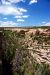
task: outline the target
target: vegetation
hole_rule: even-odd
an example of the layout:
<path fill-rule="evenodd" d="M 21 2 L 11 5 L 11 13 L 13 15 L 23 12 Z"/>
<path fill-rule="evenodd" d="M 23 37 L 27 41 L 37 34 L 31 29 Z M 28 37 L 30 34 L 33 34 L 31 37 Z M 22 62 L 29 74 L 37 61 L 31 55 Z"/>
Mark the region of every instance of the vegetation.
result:
<path fill-rule="evenodd" d="M 39 64 L 36 60 L 36 59 L 32 57 L 29 51 L 28 46 L 29 42 L 30 42 L 29 38 L 26 38 L 25 33 L 26 32 L 22 30 L 19 32 L 15 31 L 17 32 L 13 32 L 10 30 L 4 30 L 3 32 L 5 41 L 4 39 L 4 47 L 5 45 L 4 50 L 4 55 L 3 60 L 6 60 L 7 63 L 3 65 L 6 65 L 8 63 L 10 67 L 11 64 L 11 68 L 10 68 L 14 75 L 38 75 L 36 74 L 41 75 L 50 75 L 50 68 L 48 64 L 43 63 Z M 49 42 L 50 38 L 50 36 L 46 37 L 42 37 L 42 35 L 39 35 L 39 31 L 37 32 L 36 33 L 35 37 L 32 33 L 31 36 L 31 37 L 33 41 L 37 40 L 39 44 L 40 43 L 41 43 L 45 41 L 46 43 L 46 41 Z"/>
<path fill-rule="evenodd" d="M 13 35 L 12 31 L 8 31 L 10 30 L 6 31 L 3 31 L 5 40 L 5 43 L 4 41 L 5 46 L 4 57 L 5 58 L 11 62 L 11 61 L 13 58 L 15 54 L 16 46 L 14 34 Z"/>

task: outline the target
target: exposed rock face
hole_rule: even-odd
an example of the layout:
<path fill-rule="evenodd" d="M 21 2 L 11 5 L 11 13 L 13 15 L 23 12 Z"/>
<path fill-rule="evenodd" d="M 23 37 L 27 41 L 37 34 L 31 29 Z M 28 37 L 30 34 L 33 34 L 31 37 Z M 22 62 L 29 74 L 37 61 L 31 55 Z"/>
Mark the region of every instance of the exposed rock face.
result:
<path fill-rule="evenodd" d="M 42 45 L 44 44 L 41 45 L 36 42 L 32 43 L 29 42 L 28 45 L 29 47 L 28 48 L 30 53 L 32 57 L 36 59 L 38 63 L 46 63 L 50 65 L 50 44 L 48 45 Z M 30 45 L 29 46 L 29 44 L 30 44 Z"/>
<path fill-rule="evenodd" d="M 18 29 L 15 29 L 15 33 L 12 29 L 13 33 L 12 31 L 14 37 L 11 37 L 12 34 L 8 36 L 10 37 L 7 37 L 10 39 L 6 41 L 10 43 L 8 43 L 6 43 L 7 47 L 8 48 L 8 45 L 7 44 L 9 44 L 9 46 L 10 48 L 11 46 L 10 44 L 12 44 L 13 45 L 15 43 L 16 45 L 15 44 L 16 50 L 15 55 L 13 61 L 12 59 L 13 67 L 13 71 L 16 71 L 20 73 L 20 74 L 18 75 L 22 74 L 20 75 L 24 75 L 21 73 L 23 73 L 23 69 L 27 67 L 28 68 L 31 70 L 32 66 L 34 62 L 41 64 L 44 63 L 49 64 L 50 67 L 50 33 L 46 32 L 47 28 L 46 30 L 42 29 L 38 29 L 38 33 L 36 29 L 28 29 L 30 30 L 26 29 L 19 29 L 19 32 Z M 10 40 L 11 42 L 11 43 L 9 42 Z M 13 44 L 12 43 L 12 42 L 13 40 Z M 11 51 L 11 48 L 8 49 L 10 49 Z M 13 50 L 13 46 L 12 47 Z M 27 66 L 26 64 L 27 62 Z M 22 71 L 21 69 L 22 67 Z"/>
<path fill-rule="evenodd" d="M 20 38 L 18 39 L 19 40 L 18 43 L 21 43 L 19 44 L 20 47 L 24 47 L 26 51 L 28 50 L 29 53 L 29 55 L 27 55 L 27 57 L 29 60 L 28 60 L 31 64 L 34 60 L 35 59 L 35 62 L 39 63 L 39 64 L 46 63 L 46 64 L 49 64 L 50 67 L 50 43 L 48 44 L 48 40 L 47 39 L 48 39 L 48 37 L 50 37 L 50 35 L 47 36 L 46 34 L 45 36 L 41 35 L 41 31 L 40 34 L 36 35 L 35 34 L 32 34 L 33 30 L 31 30 L 27 32 L 26 31 L 24 35 L 26 36 L 24 38 Z M 22 61 L 22 59 L 23 58 L 20 51 L 19 50 L 18 48 L 15 55 L 15 59 L 13 60 L 14 63 L 13 64 L 15 66 L 15 64 L 19 64 Z M 41 30 L 43 34 L 43 32 L 45 32 L 46 30 Z M 32 36 L 29 35 L 32 34 Z M 50 39 L 49 39 L 49 42 L 50 42 Z M 21 46 L 20 45 L 21 44 Z M 19 58 L 21 58 L 19 59 Z M 22 49 L 21 49 L 22 50 Z M 16 65 L 17 66 L 17 65 Z M 17 67 L 16 67 L 17 68 Z"/>

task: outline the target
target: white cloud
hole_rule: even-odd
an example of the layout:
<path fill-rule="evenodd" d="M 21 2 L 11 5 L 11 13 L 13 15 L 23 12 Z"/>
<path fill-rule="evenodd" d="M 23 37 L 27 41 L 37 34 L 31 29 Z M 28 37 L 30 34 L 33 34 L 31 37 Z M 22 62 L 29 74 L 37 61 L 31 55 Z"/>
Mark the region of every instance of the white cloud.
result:
<path fill-rule="evenodd" d="M 21 15 L 26 12 L 27 12 L 27 10 L 23 8 L 18 8 L 20 7 L 17 8 L 10 5 L 11 6 L 4 5 L 0 6 L 0 11 L 1 9 L 0 14 L 5 15 Z"/>
<path fill-rule="evenodd" d="M 24 22 L 24 19 L 17 19 L 17 22 Z"/>
<path fill-rule="evenodd" d="M 3 19 L 7 20 L 7 18 L 5 16 Z"/>
<path fill-rule="evenodd" d="M 1 3 L 4 4 L 9 5 L 11 3 L 5 0 L 1 0 Z"/>
<path fill-rule="evenodd" d="M 46 26 L 50 26 L 50 22 L 49 22 L 44 25 Z"/>
<path fill-rule="evenodd" d="M 30 5 L 34 3 L 37 3 L 37 0 L 31 0 L 29 3 Z"/>
<path fill-rule="evenodd" d="M 6 5 L 14 3 L 17 3 L 23 1 L 21 2 L 25 2 L 25 0 L 1 0 L 2 4 L 6 4 Z"/>
<path fill-rule="evenodd" d="M 24 18 L 28 18 L 28 15 L 24 15 L 26 12 L 27 14 L 27 9 L 25 9 L 21 7 L 17 7 L 13 6 L 12 2 L 13 3 L 17 3 L 23 1 L 21 2 L 25 2 L 25 0 L 0 0 L 2 1 L 2 5 L 0 5 L 0 16 L 2 13 L 2 16 L 16 16 L 14 17 L 18 20 L 16 22 L 18 23 L 16 23 L 12 21 L 7 21 L 5 20 L 9 20 L 10 19 L 5 17 L 3 18 L 5 21 L 0 21 L 0 27 L 13 27 L 19 24 L 20 23 L 24 22 L 25 21 Z"/>
<path fill-rule="evenodd" d="M 12 21 L 0 21 L 0 27 L 13 27 L 18 26 L 18 23 L 16 23 Z"/>
<path fill-rule="evenodd" d="M 45 24 L 47 22 L 44 21 L 41 23 Z"/>
<path fill-rule="evenodd" d="M 30 16 L 26 15 L 21 16 L 24 18 L 28 18 Z"/>
<path fill-rule="evenodd" d="M 26 2 L 23 0 L 7 0 L 12 3 L 17 3 L 23 1 L 21 2 Z"/>
<path fill-rule="evenodd" d="M 42 26 L 50 26 L 50 22 L 46 23 L 46 22 L 41 25 Z"/>
<path fill-rule="evenodd" d="M 17 18 L 28 18 L 30 16 L 26 15 L 19 15 L 21 16 L 18 15 L 14 17 Z"/>
<path fill-rule="evenodd" d="M 19 12 L 27 12 L 27 10 L 22 8 L 19 8 L 17 9 L 21 11 Z"/>
<path fill-rule="evenodd" d="M 20 15 L 18 15 L 13 18 L 22 18 L 22 16 Z"/>

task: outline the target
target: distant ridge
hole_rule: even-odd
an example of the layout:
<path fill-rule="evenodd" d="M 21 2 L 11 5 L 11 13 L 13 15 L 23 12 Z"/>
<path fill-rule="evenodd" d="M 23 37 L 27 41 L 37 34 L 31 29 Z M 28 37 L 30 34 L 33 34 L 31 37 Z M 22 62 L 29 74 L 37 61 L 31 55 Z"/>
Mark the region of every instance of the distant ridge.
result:
<path fill-rule="evenodd" d="M 26 28 L 31 29 L 35 29 L 33 28 L 37 29 L 38 28 L 47 29 L 45 28 L 50 29 L 50 26 L 34 26 L 30 27 L 0 27 L 0 30 L 4 30 L 6 28 L 10 29 L 8 28 L 15 28 L 13 29 L 18 28 L 19 28 L 26 29 L 24 28 L 28 29 Z"/>

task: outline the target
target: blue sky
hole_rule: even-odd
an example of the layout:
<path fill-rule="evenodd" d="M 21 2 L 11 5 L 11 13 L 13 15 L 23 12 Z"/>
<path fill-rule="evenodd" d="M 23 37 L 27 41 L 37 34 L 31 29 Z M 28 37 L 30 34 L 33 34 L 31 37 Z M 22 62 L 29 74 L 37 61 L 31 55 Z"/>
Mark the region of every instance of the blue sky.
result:
<path fill-rule="evenodd" d="M 0 27 L 23 27 L 36 26 L 50 26 L 50 0 L 0 0 Z"/>

